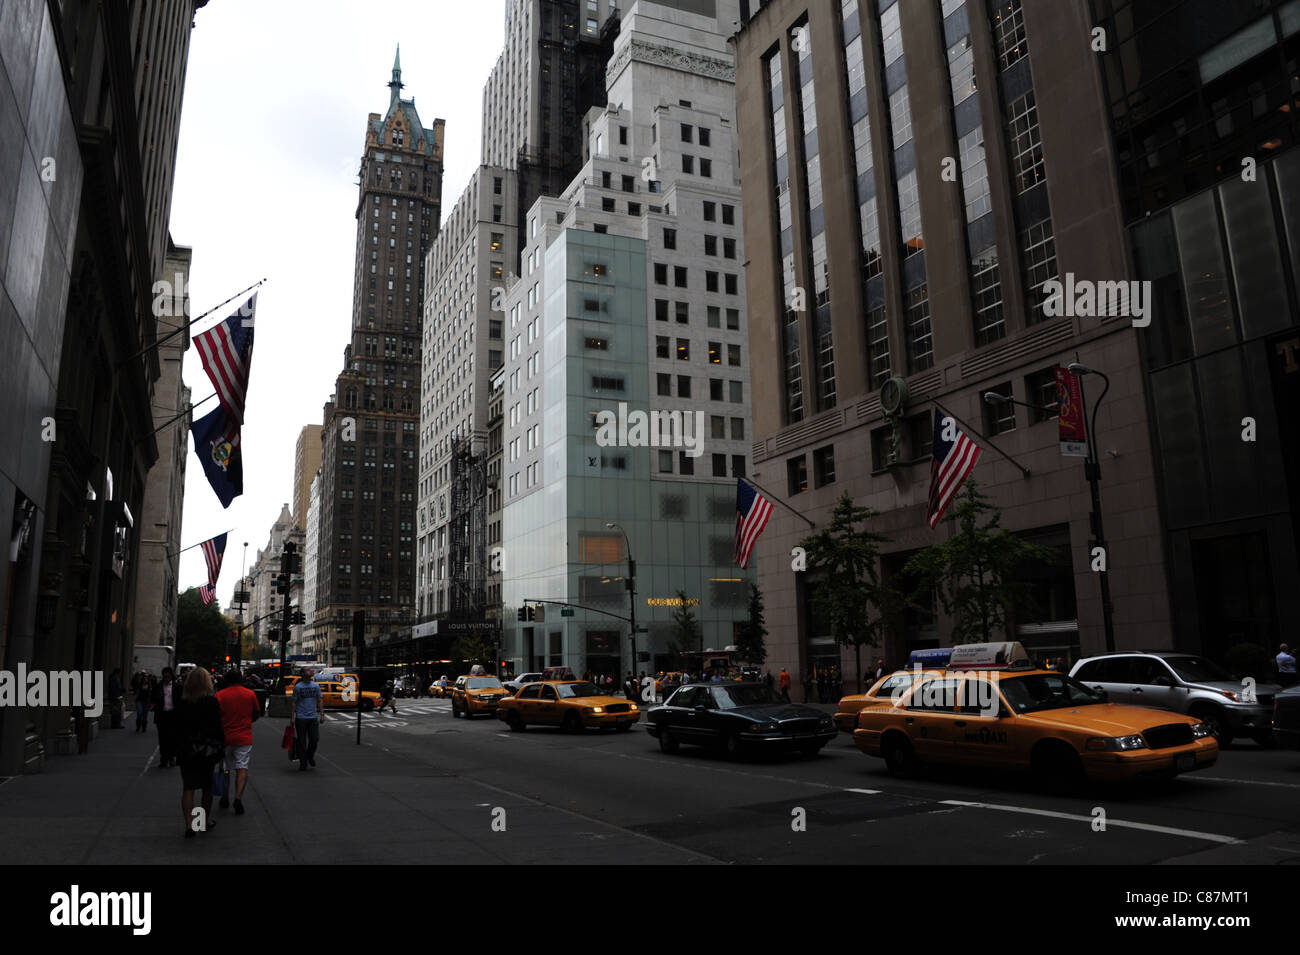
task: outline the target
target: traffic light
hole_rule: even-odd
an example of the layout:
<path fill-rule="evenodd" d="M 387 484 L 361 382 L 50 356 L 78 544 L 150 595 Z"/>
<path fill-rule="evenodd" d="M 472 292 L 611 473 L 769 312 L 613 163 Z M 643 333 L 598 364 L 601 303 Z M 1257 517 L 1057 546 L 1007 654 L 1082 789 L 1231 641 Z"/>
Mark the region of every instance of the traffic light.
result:
<path fill-rule="evenodd" d="M 294 609 L 291 613 L 291 623 L 294 625 L 305 625 L 305 614 L 299 609 Z"/>
<path fill-rule="evenodd" d="M 288 573 L 282 573 L 276 576 L 276 592 L 281 595 L 287 595 L 290 591 L 290 579 Z"/>
<path fill-rule="evenodd" d="M 296 542 L 290 541 L 286 541 L 283 546 L 282 557 L 282 574 L 287 575 L 295 575 L 302 573 L 301 560 L 301 555 L 298 554 Z"/>
<path fill-rule="evenodd" d="M 536 619 L 536 610 L 538 609 L 531 605 L 526 605 L 518 608 L 518 615 L 517 619 L 522 622 L 533 621 Z"/>
<path fill-rule="evenodd" d="M 529 608 L 522 606 L 518 608 L 517 615 L 517 620 L 521 622 L 527 621 L 529 618 Z"/>

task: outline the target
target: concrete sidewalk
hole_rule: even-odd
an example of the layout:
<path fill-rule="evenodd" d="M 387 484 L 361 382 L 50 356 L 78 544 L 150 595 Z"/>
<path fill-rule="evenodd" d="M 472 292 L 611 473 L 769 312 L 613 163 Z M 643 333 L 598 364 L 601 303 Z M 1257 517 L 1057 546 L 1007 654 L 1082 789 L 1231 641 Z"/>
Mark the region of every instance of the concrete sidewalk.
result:
<path fill-rule="evenodd" d="M 255 743 L 243 817 L 213 807 L 214 830 L 183 839 L 179 769 L 157 769 L 156 730 L 141 734 L 129 729 L 103 731 L 87 755 L 49 758 L 43 773 L 10 778 L 0 785 L 0 843 L 8 864 L 100 864 L 471 863 L 687 863 L 712 861 L 689 850 L 454 774 L 437 766 L 435 753 L 412 759 L 390 753 L 372 741 L 356 746 L 353 726 L 337 718 L 324 727 L 316 769 L 301 773 L 279 746 L 285 720 L 262 719 L 254 725 Z M 495 808 L 505 808 L 506 832 L 492 831 Z"/>

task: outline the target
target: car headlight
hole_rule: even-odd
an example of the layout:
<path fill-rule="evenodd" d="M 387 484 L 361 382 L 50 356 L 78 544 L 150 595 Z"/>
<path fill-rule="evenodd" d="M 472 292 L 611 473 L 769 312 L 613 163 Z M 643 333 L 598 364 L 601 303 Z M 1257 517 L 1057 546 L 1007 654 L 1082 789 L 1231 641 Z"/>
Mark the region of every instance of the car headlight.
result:
<path fill-rule="evenodd" d="M 604 708 L 600 706 L 594 706 L 590 711 L 594 714 L 604 713 Z"/>
<path fill-rule="evenodd" d="M 637 704 L 633 703 L 629 705 L 631 711 L 637 711 L 639 708 Z"/>
<path fill-rule="evenodd" d="M 1194 738 L 1203 738 L 1213 735 L 1213 729 L 1209 724 L 1202 722 L 1191 725 L 1192 733 Z"/>
<path fill-rule="evenodd" d="M 1088 739 L 1085 749 L 1104 751 L 1126 751 L 1146 748 L 1146 742 L 1140 734 L 1135 734 L 1119 737 L 1109 738 L 1095 737 Z"/>
<path fill-rule="evenodd" d="M 1233 691 L 1221 690 L 1221 694 L 1233 702 L 1239 702 L 1239 694 Z"/>
<path fill-rule="evenodd" d="M 756 724 L 751 728 L 751 732 L 758 733 L 769 733 L 778 731 L 779 727 L 777 723 L 768 722 L 770 723 Z"/>

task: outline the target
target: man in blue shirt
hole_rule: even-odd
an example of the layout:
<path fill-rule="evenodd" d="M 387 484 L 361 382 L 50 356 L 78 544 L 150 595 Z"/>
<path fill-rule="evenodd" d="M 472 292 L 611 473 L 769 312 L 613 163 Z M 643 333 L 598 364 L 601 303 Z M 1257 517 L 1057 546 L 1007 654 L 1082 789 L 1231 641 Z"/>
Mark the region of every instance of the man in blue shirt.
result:
<path fill-rule="evenodd" d="M 291 714 L 291 722 L 295 725 L 300 757 L 299 771 L 307 771 L 308 765 L 315 766 L 314 757 L 319 739 L 319 727 L 323 717 L 323 702 L 320 687 L 313 681 L 314 671 L 307 667 L 293 690 L 293 706 Z"/>

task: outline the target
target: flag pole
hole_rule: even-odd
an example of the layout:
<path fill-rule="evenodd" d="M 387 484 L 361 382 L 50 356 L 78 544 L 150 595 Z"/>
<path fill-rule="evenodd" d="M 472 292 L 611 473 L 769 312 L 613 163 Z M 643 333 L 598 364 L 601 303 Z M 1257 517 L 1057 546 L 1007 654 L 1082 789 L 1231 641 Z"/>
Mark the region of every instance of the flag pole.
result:
<path fill-rule="evenodd" d="M 948 410 L 936 399 L 931 398 L 930 400 L 939 410 L 969 431 L 982 439 L 986 445 L 994 450 L 1022 472 L 1023 477 L 1028 478 L 1032 475 L 1030 470 L 1023 466 L 1008 454 L 993 444 L 991 439 Z"/>
<path fill-rule="evenodd" d="M 223 533 L 228 533 L 233 532 L 234 528 L 232 528 L 225 531 L 192 545 L 187 546 L 176 552 L 167 555 L 168 558 L 177 556 L 182 553 L 195 547 L 198 547 L 205 543 L 218 537 Z"/>
<path fill-rule="evenodd" d="M 173 416 L 156 428 L 145 437 L 149 437 L 159 432 L 177 421 L 181 418 L 193 412 L 193 409 L 217 396 L 216 391 L 213 394 L 197 402 L 193 402 L 184 410 L 178 414 Z M 143 438 L 137 440 L 145 440 Z"/>
<path fill-rule="evenodd" d="M 810 527 L 815 529 L 816 526 L 814 522 L 787 505 L 774 494 L 756 483 L 752 479 L 746 478 L 741 478 L 752 486 L 766 495 L 768 500 L 781 506 L 794 515 L 807 523 Z"/>
<path fill-rule="evenodd" d="M 264 278 L 247 288 L 231 296 L 202 314 L 180 324 L 171 332 L 120 362 L 118 368 L 122 367 L 135 360 L 161 345 L 232 301 L 260 287 L 268 279 Z"/>

